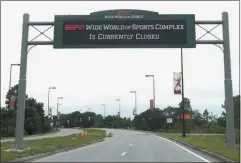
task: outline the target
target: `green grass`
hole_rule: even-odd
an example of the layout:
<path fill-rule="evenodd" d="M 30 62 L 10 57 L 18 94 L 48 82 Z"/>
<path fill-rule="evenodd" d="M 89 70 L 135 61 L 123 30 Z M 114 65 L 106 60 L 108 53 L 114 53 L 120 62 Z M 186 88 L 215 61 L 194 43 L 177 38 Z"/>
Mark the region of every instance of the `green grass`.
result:
<path fill-rule="evenodd" d="M 83 144 L 86 144 L 95 141 L 99 140 L 103 140 L 105 137 L 105 131 L 103 130 L 89 129 L 81 129 L 88 132 L 88 136 L 83 137 L 75 134 L 73 135 L 62 137 L 48 138 L 36 140 L 33 140 L 25 141 L 25 144 L 29 147 L 31 147 L 31 149 L 24 152 L 9 152 L 3 151 L 10 148 L 13 144 L 13 142 L 11 142 L 1 143 L 1 162 L 4 162 L 27 156 L 30 156 L 43 153 L 52 152 L 57 150 L 71 147 Z"/>
<path fill-rule="evenodd" d="M 200 147 L 206 150 L 211 152 L 216 153 L 222 156 L 230 159 L 234 161 L 240 161 L 240 150 L 235 150 L 227 148 L 225 148 L 225 137 L 224 135 L 212 136 L 191 136 L 184 138 L 182 136 L 173 134 L 163 133 L 157 133 L 157 135 L 164 136 L 177 139 L 187 143 L 190 144 Z"/>

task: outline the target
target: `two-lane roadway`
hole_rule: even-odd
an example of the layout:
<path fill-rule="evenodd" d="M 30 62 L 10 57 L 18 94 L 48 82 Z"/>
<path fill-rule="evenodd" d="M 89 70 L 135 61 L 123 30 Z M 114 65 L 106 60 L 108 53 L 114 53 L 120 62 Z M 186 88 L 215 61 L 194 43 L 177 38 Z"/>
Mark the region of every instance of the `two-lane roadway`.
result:
<path fill-rule="evenodd" d="M 69 151 L 59 153 L 36 160 L 31 161 L 34 162 L 220 162 L 201 153 L 196 152 L 192 150 L 182 146 L 167 139 L 159 137 L 153 134 L 148 133 L 144 133 L 133 131 L 123 130 L 107 129 L 115 135 L 113 137 L 103 142 L 90 145 Z"/>

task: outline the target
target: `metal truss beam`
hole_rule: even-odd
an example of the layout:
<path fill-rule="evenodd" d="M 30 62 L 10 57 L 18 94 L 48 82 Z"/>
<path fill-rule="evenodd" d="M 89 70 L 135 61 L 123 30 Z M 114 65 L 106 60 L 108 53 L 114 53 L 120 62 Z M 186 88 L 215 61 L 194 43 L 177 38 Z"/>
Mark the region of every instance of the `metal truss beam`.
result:
<path fill-rule="evenodd" d="M 222 44 L 225 42 L 222 40 L 198 40 L 197 39 L 196 44 Z"/>
<path fill-rule="evenodd" d="M 53 45 L 53 41 L 28 41 L 28 45 Z"/>
<path fill-rule="evenodd" d="M 195 24 L 210 24 L 208 25 L 213 24 L 223 24 L 223 21 L 216 20 L 218 21 L 195 21 Z"/>
<path fill-rule="evenodd" d="M 39 26 L 51 26 L 52 25 L 53 27 L 54 23 L 55 22 L 29 22 L 28 25 Z"/>

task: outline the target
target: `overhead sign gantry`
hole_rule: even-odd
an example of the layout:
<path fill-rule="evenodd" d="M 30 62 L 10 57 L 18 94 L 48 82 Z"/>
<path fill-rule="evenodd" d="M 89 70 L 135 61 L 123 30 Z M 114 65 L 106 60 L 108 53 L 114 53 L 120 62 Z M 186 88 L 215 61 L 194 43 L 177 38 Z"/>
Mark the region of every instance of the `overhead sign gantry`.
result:
<path fill-rule="evenodd" d="M 28 52 L 36 45 L 53 45 L 54 49 L 67 48 L 181 48 L 181 53 L 183 48 L 195 48 L 197 44 L 212 44 L 217 46 L 222 50 L 224 57 L 224 73 L 225 99 L 226 119 L 227 147 L 235 148 L 234 112 L 233 105 L 233 94 L 231 72 L 229 35 L 228 12 L 222 12 L 222 20 L 206 21 L 196 21 L 194 14 L 184 15 L 161 15 L 156 12 L 141 10 L 131 10 L 111 10 L 95 12 L 88 15 L 63 15 L 55 16 L 55 22 L 29 22 L 29 14 L 23 14 L 23 21 L 22 42 L 21 51 L 20 74 L 19 79 L 16 128 L 15 142 L 14 149 L 25 149 L 26 147 L 23 142 L 24 130 L 25 101 L 26 87 L 27 57 Z M 211 33 L 211 31 L 221 24 L 223 28 L 223 41 Z M 30 41 L 28 38 L 29 26 L 33 27 L 41 33 Z M 195 31 L 195 25 L 199 26 L 207 32 L 199 38 L 196 38 Z M 54 26 L 54 38 L 53 40 L 44 33 Z M 200 40 L 205 34 L 210 34 L 215 37 L 215 40 Z M 33 41 L 40 35 L 46 36 L 51 41 Z M 217 25 L 210 30 L 207 30 L 201 26 L 202 24 Z M 35 26 L 51 26 L 42 32 Z M 219 45 L 223 45 L 223 50 Z M 27 48 L 32 45 L 30 49 Z"/>

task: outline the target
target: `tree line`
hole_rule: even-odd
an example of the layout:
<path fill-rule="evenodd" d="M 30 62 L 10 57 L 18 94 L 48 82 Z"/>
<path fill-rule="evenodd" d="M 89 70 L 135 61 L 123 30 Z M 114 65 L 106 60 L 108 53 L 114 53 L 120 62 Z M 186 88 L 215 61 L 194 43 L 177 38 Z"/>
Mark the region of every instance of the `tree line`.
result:
<path fill-rule="evenodd" d="M 24 133 L 29 135 L 48 132 L 52 129 L 51 128 L 49 124 L 48 126 L 47 120 L 47 116 L 45 116 L 44 111 L 44 107 L 43 103 L 39 102 L 35 99 L 26 95 L 25 98 L 26 99 L 25 106 L 25 116 L 24 127 L 25 131 Z M 1 135 L 2 137 L 11 136 L 15 136 L 16 119 L 17 111 L 17 104 L 18 98 L 17 100 L 18 89 L 18 85 L 16 85 L 13 87 L 8 91 L 6 96 L 5 107 L 1 107 Z M 15 105 L 14 110 L 10 109 L 10 96 L 12 96 L 12 94 L 15 98 Z"/>
<path fill-rule="evenodd" d="M 110 128 L 133 128 L 141 130 L 155 131 L 172 132 L 182 132 L 182 123 L 180 117 L 182 113 L 182 102 L 179 103 L 178 107 L 169 106 L 162 109 L 156 108 L 152 111 L 147 108 L 147 110 L 135 116 L 133 120 L 129 119 L 131 118 L 112 116 L 110 115 L 103 118 L 103 116 L 89 111 L 83 113 L 76 111 L 66 114 L 60 114 L 59 120 L 59 124 L 56 123 L 57 117 L 53 116 L 52 122 L 53 124 L 53 128 L 48 122 L 48 117 L 44 113 L 44 107 L 43 103 L 37 101 L 37 100 L 26 95 L 25 121 L 24 124 L 25 134 L 35 134 L 47 132 L 51 131 L 55 126 L 59 126 L 67 128 L 77 127 L 81 127 L 87 128 L 92 127 L 101 128 L 105 127 Z M 215 115 L 207 109 L 202 113 L 192 108 L 190 99 L 184 98 L 185 113 L 191 114 L 191 119 L 186 121 L 186 133 L 214 133 L 225 134 L 226 122 L 226 113 L 225 106 L 221 104 L 220 109 L 224 109 L 220 116 Z M 1 107 L 1 136 L 15 136 L 16 115 L 17 105 L 16 105 L 14 110 L 9 110 L 9 101 L 10 95 L 15 95 L 15 105 L 17 102 L 17 97 L 18 85 L 16 85 L 10 89 L 7 94 L 6 97 L 5 107 Z M 240 95 L 233 97 L 235 117 L 234 116 L 235 126 L 234 126 L 238 134 L 240 127 Z M 167 123 L 167 118 L 172 118 L 172 123 L 170 124 Z"/>
<path fill-rule="evenodd" d="M 57 124 L 56 122 L 57 117 L 54 115 L 52 119 L 48 118 L 44 111 L 44 105 L 42 102 L 38 102 L 35 98 L 27 96 L 26 94 L 25 109 L 24 132 L 26 135 L 30 135 L 49 132 L 55 130 L 56 126 L 61 126 L 66 128 L 77 127 L 82 127 L 86 128 L 91 127 L 100 127 L 123 128 L 131 128 L 132 122 L 130 118 L 119 118 L 116 116 L 108 116 L 103 119 L 102 115 L 93 112 L 89 112 L 81 113 L 77 111 L 67 114 L 60 114 L 59 120 L 60 124 Z M 1 129 L 1 136 L 4 137 L 15 136 L 16 118 L 17 113 L 18 89 L 18 85 L 16 85 L 8 91 L 6 96 L 5 107 L 1 107 L 0 123 Z M 11 95 L 15 97 L 15 104 L 14 109 L 10 109 L 10 99 Z"/>
<path fill-rule="evenodd" d="M 164 130 L 172 132 L 182 132 L 182 119 L 179 117 L 182 113 L 182 102 L 180 102 L 179 107 L 175 107 L 169 106 L 163 109 L 156 108 L 152 111 L 148 109 L 135 117 L 134 119 L 135 125 L 134 123 L 135 128 L 145 130 L 150 130 L 154 131 L 159 130 Z M 226 111 L 223 105 L 221 105 L 223 109 L 222 114 L 219 116 L 215 115 L 207 109 L 205 109 L 203 113 L 200 113 L 199 110 L 193 110 L 191 104 L 190 99 L 184 98 L 185 113 L 191 115 L 191 119 L 185 120 L 186 124 L 187 132 L 200 133 L 200 132 L 207 133 L 225 133 L 226 123 Z M 240 130 L 240 95 L 233 97 L 234 103 L 234 114 L 235 128 Z M 172 118 L 172 122 L 170 125 L 166 122 L 167 118 Z"/>

